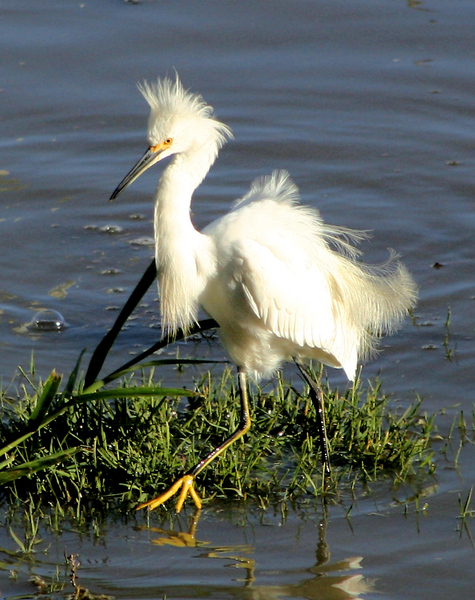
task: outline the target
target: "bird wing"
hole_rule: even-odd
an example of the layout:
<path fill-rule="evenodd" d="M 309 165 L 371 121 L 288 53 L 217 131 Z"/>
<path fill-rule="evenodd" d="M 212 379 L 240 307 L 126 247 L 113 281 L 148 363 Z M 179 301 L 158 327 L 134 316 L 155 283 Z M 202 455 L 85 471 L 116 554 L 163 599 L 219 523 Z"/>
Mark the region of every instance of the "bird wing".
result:
<path fill-rule="evenodd" d="M 239 264 L 239 277 L 245 296 L 252 311 L 270 331 L 279 337 L 287 339 L 302 347 L 320 348 L 330 353 L 335 340 L 335 325 L 334 302 L 332 291 L 333 281 L 323 272 L 311 265 L 301 257 L 288 256 L 293 253 L 288 247 L 272 248 L 253 239 L 240 239 L 234 246 L 235 258 Z"/>
<path fill-rule="evenodd" d="M 209 225 L 203 232 L 214 242 L 217 267 L 216 285 L 210 286 L 205 308 L 222 325 L 229 317 L 228 313 L 223 314 L 223 304 L 232 307 L 240 328 L 251 330 L 256 317 L 267 331 L 296 345 L 295 354 L 315 358 L 333 366 L 342 366 L 349 377 L 353 378 L 360 350 L 366 339 L 367 318 L 360 305 L 366 306 L 366 296 L 371 296 L 372 279 L 364 274 L 354 259 L 358 253 L 350 243 L 362 237 L 357 233 L 325 226 L 316 210 L 297 204 L 297 189 L 285 172 L 276 172 L 270 177 L 254 182 L 249 193 L 237 203 L 232 211 Z M 338 252 L 330 247 L 331 242 L 342 251 Z M 246 323 L 246 315 L 256 316 Z"/>

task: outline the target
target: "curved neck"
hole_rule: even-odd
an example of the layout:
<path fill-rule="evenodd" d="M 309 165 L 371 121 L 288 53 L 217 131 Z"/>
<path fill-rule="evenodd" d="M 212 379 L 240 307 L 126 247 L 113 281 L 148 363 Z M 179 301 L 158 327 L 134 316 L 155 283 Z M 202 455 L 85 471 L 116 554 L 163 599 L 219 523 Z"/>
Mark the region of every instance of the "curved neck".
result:
<path fill-rule="evenodd" d="M 192 224 L 190 216 L 190 208 L 193 192 L 206 175 L 214 159 L 204 153 L 197 156 L 182 154 L 178 154 L 164 171 L 158 186 L 155 199 L 155 255 L 158 274 L 163 331 L 174 334 L 179 327 L 186 329 L 197 320 L 198 300 L 204 284 L 204 257 L 208 255 L 207 249 L 209 241 L 207 237 L 197 231 Z"/>
<path fill-rule="evenodd" d="M 206 176 L 216 158 L 218 149 L 215 144 L 209 143 L 184 153 L 176 154 L 171 162 L 164 170 L 158 186 L 155 199 L 156 205 L 155 226 L 161 229 L 168 226 L 170 218 L 174 227 L 179 226 L 179 230 L 186 224 L 190 225 L 190 207 L 193 193 Z"/>
<path fill-rule="evenodd" d="M 177 160 L 176 156 L 172 163 L 164 170 L 158 186 L 155 198 L 155 237 L 159 233 L 168 237 L 170 235 L 179 235 L 183 229 L 187 229 L 191 226 L 190 211 L 191 202 L 193 193 L 197 185 L 182 166 Z"/>

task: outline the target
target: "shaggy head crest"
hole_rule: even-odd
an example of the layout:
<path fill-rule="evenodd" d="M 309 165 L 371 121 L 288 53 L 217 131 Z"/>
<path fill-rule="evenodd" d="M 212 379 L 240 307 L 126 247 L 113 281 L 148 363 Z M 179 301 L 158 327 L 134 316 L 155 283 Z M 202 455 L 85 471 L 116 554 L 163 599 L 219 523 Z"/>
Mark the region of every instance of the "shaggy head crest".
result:
<path fill-rule="evenodd" d="M 178 75 L 174 81 L 167 77 L 158 80 L 154 83 L 150 83 L 146 81 L 138 85 L 139 89 L 149 105 L 153 113 L 165 119 L 167 115 L 173 115 L 178 113 L 182 115 L 194 115 L 208 118 L 212 116 L 213 110 L 211 106 L 207 105 L 200 94 L 195 94 L 184 89 Z"/>
<path fill-rule="evenodd" d="M 148 125 L 148 137 L 152 146 L 165 137 L 174 137 L 186 128 L 187 132 L 194 129 L 202 139 L 203 134 L 214 137 L 219 149 L 225 143 L 226 139 L 233 136 L 230 128 L 214 118 L 213 108 L 205 102 L 202 96 L 189 91 L 184 88 L 177 73 L 174 81 L 168 77 L 150 83 L 146 81 L 138 85 L 140 91 L 151 108 Z"/>

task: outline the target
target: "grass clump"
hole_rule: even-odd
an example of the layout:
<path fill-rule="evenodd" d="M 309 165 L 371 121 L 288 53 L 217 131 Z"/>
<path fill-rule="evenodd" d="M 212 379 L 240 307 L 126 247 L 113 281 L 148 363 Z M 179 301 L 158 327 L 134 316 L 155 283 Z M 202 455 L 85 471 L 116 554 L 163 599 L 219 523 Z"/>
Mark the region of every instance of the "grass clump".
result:
<path fill-rule="evenodd" d="M 220 443 L 239 423 L 239 401 L 232 372 L 226 369 L 218 381 L 209 374 L 191 392 L 175 390 L 171 396 L 162 388 L 153 388 L 153 371 L 145 382 L 130 379 L 116 392 L 84 401 L 89 394 L 82 392 L 65 401 L 61 394 L 51 402 L 49 410 L 58 415 L 31 435 L 24 435 L 39 412 L 38 403 L 50 385 L 49 380 L 38 387 L 34 395 L 26 395 L 14 403 L 3 398 L 0 437 L 2 447 L 10 439 L 22 439 L 8 455 L 8 469 L 3 471 L 3 496 L 10 501 L 32 497 L 36 503 L 84 505 L 96 504 L 106 508 L 119 505 L 128 508 L 160 492 Z M 325 384 L 324 389 L 329 447 L 334 473 L 326 489 L 322 483 L 315 410 L 305 390 L 300 393 L 280 379 L 269 391 L 255 386 L 251 431 L 215 461 L 198 477 L 198 488 L 205 497 L 258 498 L 262 502 L 272 498 L 289 499 L 304 493 L 322 493 L 334 490 L 344 475 L 354 472 L 368 481 L 389 473 L 401 480 L 419 468 L 432 469 L 430 443 L 434 422 L 420 411 L 420 400 L 401 412 L 390 407 L 388 397 L 382 394 L 379 384 L 362 391 L 359 385 L 341 395 Z M 16 473 L 23 468 L 23 477 L 8 479 L 5 474 Z M 31 467 L 46 460 L 41 471 Z"/>

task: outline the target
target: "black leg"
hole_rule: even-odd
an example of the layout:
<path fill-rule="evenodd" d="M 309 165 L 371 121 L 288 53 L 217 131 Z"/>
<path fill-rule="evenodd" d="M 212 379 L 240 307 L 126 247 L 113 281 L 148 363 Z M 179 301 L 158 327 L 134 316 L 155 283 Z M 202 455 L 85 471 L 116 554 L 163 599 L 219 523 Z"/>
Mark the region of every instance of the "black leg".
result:
<path fill-rule="evenodd" d="M 317 424 L 319 435 L 322 459 L 322 463 L 324 474 L 329 476 L 331 473 L 331 469 L 329 457 L 325 424 L 325 419 L 323 397 L 323 393 L 321 388 L 315 381 L 311 375 L 308 368 L 304 363 L 297 359 L 294 360 L 302 375 L 302 376 L 309 386 L 310 390 L 310 396 L 315 407 L 317 419 Z"/>

